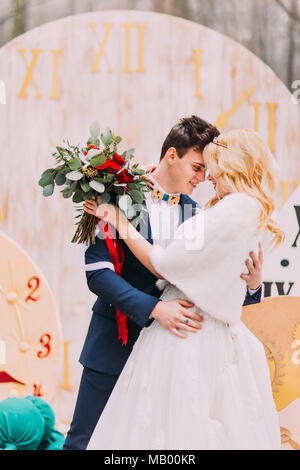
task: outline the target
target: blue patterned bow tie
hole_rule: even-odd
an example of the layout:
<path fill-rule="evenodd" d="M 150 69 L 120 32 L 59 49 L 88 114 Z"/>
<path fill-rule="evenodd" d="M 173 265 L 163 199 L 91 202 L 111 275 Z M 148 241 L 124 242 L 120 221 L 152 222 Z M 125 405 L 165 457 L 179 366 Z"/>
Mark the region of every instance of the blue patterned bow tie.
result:
<path fill-rule="evenodd" d="M 180 195 L 174 194 L 169 195 L 169 194 L 162 192 L 160 189 L 156 188 L 152 191 L 151 197 L 152 195 L 152 199 L 157 200 L 162 200 L 166 201 L 171 205 L 175 205 L 179 204 L 180 199 Z"/>

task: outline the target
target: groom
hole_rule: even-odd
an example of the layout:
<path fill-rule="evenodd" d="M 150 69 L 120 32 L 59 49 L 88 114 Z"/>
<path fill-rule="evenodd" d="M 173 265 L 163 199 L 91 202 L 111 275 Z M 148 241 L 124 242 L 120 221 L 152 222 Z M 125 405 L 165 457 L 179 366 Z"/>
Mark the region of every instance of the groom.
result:
<path fill-rule="evenodd" d="M 116 273 L 105 241 L 97 236 L 96 244 L 89 247 L 85 255 L 87 280 L 89 289 L 98 297 L 93 307 L 93 313 L 86 339 L 79 361 L 84 367 L 72 423 L 66 439 L 64 450 L 73 450 L 85 449 L 118 378 L 129 356 L 142 328 L 149 326 L 154 319 L 173 334 L 181 338 L 185 336 L 184 331 L 197 332 L 201 329 L 202 318 L 190 309 L 193 305 L 183 300 L 159 301 L 160 293 L 156 286 L 157 279 L 140 263 L 121 240 L 124 251 L 124 261 L 121 277 Z M 204 147 L 220 133 L 215 127 L 196 116 L 182 119 L 173 127 L 163 143 L 159 165 L 153 174 L 154 190 L 146 195 L 146 230 L 143 234 L 149 241 L 165 246 L 170 243 L 177 227 L 185 220 L 193 215 L 198 204 L 189 197 L 200 182 L 204 182 L 206 170 L 202 155 Z M 246 261 L 249 272 L 240 276 L 246 280 L 248 289 L 244 305 L 260 302 L 261 296 L 261 255 L 257 258 L 255 254 L 250 253 L 253 263 Z M 118 337 L 118 330 L 116 318 L 116 309 L 127 316 L 128 342 L 124 347 Z"/>

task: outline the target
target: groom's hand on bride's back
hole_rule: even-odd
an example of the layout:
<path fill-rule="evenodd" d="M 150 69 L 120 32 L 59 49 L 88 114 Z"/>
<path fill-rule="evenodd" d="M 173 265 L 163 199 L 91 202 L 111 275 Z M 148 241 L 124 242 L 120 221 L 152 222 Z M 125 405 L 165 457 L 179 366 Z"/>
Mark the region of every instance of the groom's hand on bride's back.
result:
<path fill-rule="evenodd" d="M 175 299 L 168 301 L 159 301 L 149 317 L 156 320 L 165 328 L 175 335 L 181 338 L 185 338 L 188 336 L 180 331 L 178 329 L 196 333 L 203 327 L 199 322 L 203 322 L 203 317 L 190 309 L 195 305 L 190 302 L 180 299 Z"/>
<path fill-rule="evenodd" d="M 248 269 L 248 273 L 242 273 L 240 277 L 246 281 L 248 289 L 256 290 L 261 286 L 262 280 L 262 274 L 263 256 L 263 252 L 261 243 L 259 243 L 259 247 L 258 256 L 255 252 L 251 251 L 249 254 L 251 261 L 248 258 L 245 262 L 245 264 Z"/>

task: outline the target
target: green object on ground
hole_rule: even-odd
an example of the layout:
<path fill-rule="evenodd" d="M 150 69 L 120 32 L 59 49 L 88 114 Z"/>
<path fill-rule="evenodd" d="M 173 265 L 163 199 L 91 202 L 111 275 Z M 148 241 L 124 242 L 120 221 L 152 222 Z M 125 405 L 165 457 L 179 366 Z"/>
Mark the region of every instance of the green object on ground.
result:
<path fill-rule="evenodd" d="M 0 449 L 5 450 L 36 450 L 40 444 L 44 435 L 45 425 L 45 421 L 36 406 L 28 400 L 24 398 L 8 398 L 0 402 Z"/>

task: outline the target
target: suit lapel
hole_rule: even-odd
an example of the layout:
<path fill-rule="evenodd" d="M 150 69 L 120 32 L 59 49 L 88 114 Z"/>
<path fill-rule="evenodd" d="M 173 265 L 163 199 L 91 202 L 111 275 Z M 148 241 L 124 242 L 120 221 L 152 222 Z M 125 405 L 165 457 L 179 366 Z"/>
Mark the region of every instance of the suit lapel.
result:
<path fill-rule="evenodd" d="M 189 197 L 185 195 L 181 194 L 179 204 L 181 209 L 180 212 L 179 225 L 186 221 L 187 220 L 194 215 L 195 215 L 195 210 L 197 206 L 198 208 L 198 204 Z"/>
<path fill-rule="evenodd" d="M 144 209 L 142 219 L 140 223 L 137 228 L 137 230 L 145 239 L 149 241 L 149 243 L 153 244 L 152 233 L 151 227 L 149 214 L 147 208 L 146 202 L 144 199 L 143 203 Z"/>

